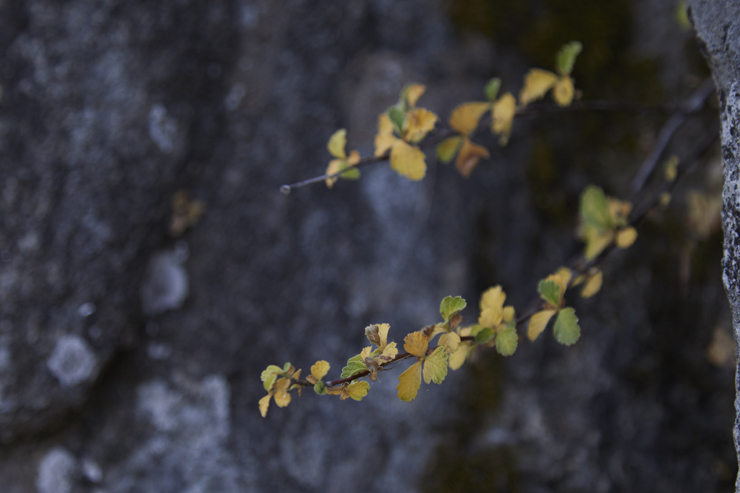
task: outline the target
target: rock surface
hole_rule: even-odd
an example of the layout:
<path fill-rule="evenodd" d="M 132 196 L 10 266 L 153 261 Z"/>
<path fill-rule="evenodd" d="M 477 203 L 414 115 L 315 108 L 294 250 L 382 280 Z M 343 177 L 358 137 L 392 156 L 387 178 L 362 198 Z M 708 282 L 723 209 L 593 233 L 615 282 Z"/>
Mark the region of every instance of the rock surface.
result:
<path fill-rule="evenodd" d="M 383 165 L 365 168 L 360 182 L 339 182 L 331 192 L 319 185 L 281 195 L 279 185 L 320 174 L 329 158 L 324 143 L 336 128 L 348 128 L 349 147 L 370 154 L 377 114 L 393 103 L 405 82 L 418 81 L 430 86 L 421 103 L 444 116 L 459 101 L 481 99 L 480 88 L 492 74 L 505 77 L 504 89 L 514 91 L 530 63 L 512 46 L 453 29 L 443 2 L 364 0 L 157 2 L 31 0 L 0 3 L 0 151 L 0 301 L 0 483 L 4 492 L 103 492 L 378 491 L 453 490 L 590 491 L 696 491 L 722 488 L 735 466 L 729 461 L 732 391 L 730 370 L 712 367 L 703 355 L 712 329 L 728 317 L 717 269 L 695 281 L 683 300 L 677 292 L 676 253 L 654 225 L 648 245 L 615 257 L 605 270 L 615 281 L 602 298 L 576 304 L 585 334 L 576 346 L 564 349 L 549 338 L 523 346 L 506 362 L 491 354 L 436 386 L 426 386 L 410 405 L 395 398 L 396 373 L 383 376 L 362 404 L 307 395 L 261 419 L 256 403 L 264 393 L 258 374 L 269 364 L 292 363 L 307 370 L 317 358 L 330 361 L 333 375 L 362 347 L 364 326 L 387 321 L 396 339 L 437 319 L 439 299 L 460 293 L 470 301 L 465 320 L 475 319 L 478 293 L 492 283 L 502 283 L 516 306 L 526 306 L 536 282 L 572 254 L 573 203 L 566 204 L 569 220 L 555 219 L 561 191 L 543 190 L 532 176 L 539 146 L 537 123 L 518 123 L 510 146 L 501 150 L 489 139 L 493 159 L 465 182 L 450 168 L 432 165 L 424 182 L 408 183 Z M 172 196 L 181 188 L 206 205 L 201 220 L 176 240 L 169 233 Z M 602 172 L 576 167 L 552 185 L 572 197 Z M 651 57 L 661 55 L 645 20 L 637 24 Z M 566 120 L 555 135 L 567 135 L 575 120 Z M 684 41 L 690 36 L 668 29 L 669 35 Z"/>
<path fill-rule="evenodd" d="M 721 104 L 720 114 L 722 123 L 722 151 L 724 170 L 724 182 L 722 216 L 724 236 L 723 279 L 732 310 L 734 332 L 736 344 L 740 344 L 740 243 L 738 239 L 740 232 L 740 84 L 740 10 L 740 2 L 732 0 L 720 2 L 692 1 L 689 5 L 691 17 L 716 83 Z M 735 402 L 736 416 L 734 428 L 734 436 L 735 448 L 740 462 L 740 401 L 738 396 Z M 736 371 L 736 389 L 740 389 L 740 365 Z M 740 475 L 736 482 L 736 491 L 740 491 Z"/>

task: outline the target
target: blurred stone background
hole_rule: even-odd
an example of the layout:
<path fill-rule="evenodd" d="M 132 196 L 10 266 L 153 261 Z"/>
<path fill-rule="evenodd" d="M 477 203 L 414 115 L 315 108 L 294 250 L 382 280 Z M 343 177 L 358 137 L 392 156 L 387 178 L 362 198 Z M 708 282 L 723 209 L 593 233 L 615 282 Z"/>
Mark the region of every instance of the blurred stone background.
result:
<path fill-rule="evenodd" d="M 329 191 L 322 184 L 281 195 L 279 185 L 321 174 L 329 158 L 324 145 L 334 129 L 348 127 L 350 147 L 370 154 L 377 116 L 409 81 L 429 86 L 421 103 L 444 118 L 458 102 L 481 99 L 484 81 L 499 75 L 505 90 L 517 91 L 528 67 L 553 68 L 557 48 L 575 38 L 585 45 L 573 74 L 585 98 L 653 103 L 679 103 L 709 75 L 692 35 L 677 19 L 677 2 L 666 0 L 569 1 L 417 0 L 329 0 L 97 1 L 7 0 L 0 2 L 0 478 L 3 493 L 321 491 L 731 491 L 736 468 L 732 443 L 734 359 L 729 314 L 720 279 L 721 233 L 709 219 L 700 233 L 686 225 L 687 192 L 719 192 L 716 150 L 678 189 L 670 207 L 644 222 L 637 246 L 607 259 L 604 291 L 590 301 L 573 298 L 584 332 L 571 349 L 556 344 L 549 333 L 507 360 L 489 352 L 406 405 L 395 397 L 396 373 L 384 375 L 361 404 L 307 395 L 261 419 L 256 403 L 264 393 L 258 374 L 268 365 L 289 361 L 305 370 L 318 359 L 328 359 L 335 373 L 362 345 L 365 325 L 387 321 L 396 339 L 437 319 L 440 299 L 461 294 L 470 302 L 465 321 L 475 320 L 479 292 L 499 283 L 522 309 L 533 298 L 536 283 L 579 249 L 573 238 L 579 191 L 594 182 L 613 195 L 627 197 L 630 182 L 665 119 L 665 113 L 567 113 L 517 120 L 511 142 L 505 149 L 481 133 L 493 156 L 467 180 L 431 159 L 427 179 L 410 183 L 383 165 L 365 168 L 360 182 L 342 182 Z M 169 232 L 172 197 L 181 189 L 205 204 L 201 221 L 176 239 Z M 716 118 L 716 106 L 685 124 L 670 152 L 682 153 Z"/>

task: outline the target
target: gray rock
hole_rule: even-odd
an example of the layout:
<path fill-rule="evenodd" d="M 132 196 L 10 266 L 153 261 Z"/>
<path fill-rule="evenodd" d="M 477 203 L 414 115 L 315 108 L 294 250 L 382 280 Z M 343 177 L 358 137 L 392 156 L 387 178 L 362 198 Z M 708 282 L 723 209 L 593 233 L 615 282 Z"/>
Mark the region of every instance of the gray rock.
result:
<path fill-rule="evenodd" d="M 709 332 L 727 316 L 718 271 L 679 300 L 673 252 L 660 234 L 604 266 L 610 290 L 594 301 L 575 302 L 585 332 L 576 347 L 564 348 L 545 336 L 507 361 L 489 353 L 448 377 L 442 386 L 424 385 L 412 404 L 396 399 L 396 373 L 383 374 L 362 404 L 304 393 L 283 410 L 274 405 L 262 420 L 256 404 L 265 393 L 258 376 L 267 365 L 289 361 L 306 371 L 318 358 L 330 361 L 332 378 L 364 346 L 363 327 L 388 321 L 394 340 L 437 320 L 439 301 L 448 294 L 467 297 L 466 321 L 475 320 L 478 292 L 501 282 L 515 306 L 526 307 L 538 279 L 555 269 L 572 251 L 574 196 L 607 165 L 584 168 L 569 159 L 592 151 L 572 148 L 573 120 L 556 120 L 554 152 L 569 155 L 567 168 L 554 158 L 548 163 L 555 178 L 544 190 L 533 183 L 542 148 L 539 122 L 517 122 L 511 144 L 503 150 L 483 133 L 475 138 L 492 148 L 492 157 L 467 181 L 429 159 L 428 178 L 416 184 L 403 180 L 384 164 L 365 167 L 360 182 L 340 182 L 330 191 L 319 185 L 280 195 L 280 185 L 322 173 L 330 157 L 324 145 L 336 128 L 348 128 L 349 148 L 371 153 L 377 115 L 394 102 L 404 82 L 419 81 L 430 87 L 421 101 L 444 118 L 457 102 L 481 99 L 481 88 L 489 76 L 502 75 L 506 90 L 517 91 L 521 75 L 532 64 L 515 47 L 456 31 L 442 2 L 366 0 L 155 2 L 32 0 L 0 3 L 0 82 L 4 88 L 0 111 L 0 213 L 0 439 L 0 481 L 4 493 L 35 491 L 128 492 L 347 491 L 348 486 L 369 491 L 466 490 L 579 491 L 693 491 L 718 489 L 731 445 L 725 426 L 732 401 L 731 375 L 708 365 L 703 353 Z M 179 240 L 187 245 L 187 263 L 167 230 L 172 195 L 182 188 L 206 205 L 204 217 Z M 640 52 L 680 59 L 680 44 L 656 41 L 653 21 L 638 21 Z M 628 168 L 635 157 L 611 146 L 593 162 Z M 673 40 L 686 39 L 663 25 Z"/>

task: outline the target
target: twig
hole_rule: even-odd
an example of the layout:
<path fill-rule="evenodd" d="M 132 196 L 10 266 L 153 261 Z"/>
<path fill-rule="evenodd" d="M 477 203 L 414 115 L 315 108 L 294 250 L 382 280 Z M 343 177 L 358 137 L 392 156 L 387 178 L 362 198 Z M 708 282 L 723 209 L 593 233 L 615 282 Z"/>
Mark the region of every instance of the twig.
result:
<path fill-rule="evenodd" d="M 646 105 L 641 103 L 617 102 L 606 100 L 594 100 L 592 101 L 577 101 L 567 107 L 542 104 L 530 105 L 523 109 L 517 110 L 517 115 L 534 117 L 549 114 L 573 111 L 611 111 L 634 112 L 665 112 L 676 111 L 676 107 L 671 105 Z M 347 169 L 330 174 L 325 174 L 295 183 L 282 185 L 279 190 L 285 195 L 289 195 L 293 189 L 300 188 L 327 180 L 339 178 Z M 424 148 L 433 146 L 445 139 L 458 133 L 452 129 L 448 128 L 434 131 L 430 138 L 425 139 L 419 145 Z M 354 167 L 361 167 L 389 160 L 389 151 L 381 156 L 367 156 L 363 158 Z M 483 117 L 478 124 L 480 129 L 491 125 L 491 117 Z"/>
<path fill-rule="evenodd" d="M 713 81 L 708 80 L 684 103 L 678 113 L 673 114 L 660 133 L 656 147 L 660 147 L 659 151 L 653 150 L 648 157 L 633 183 L 637 183 L 640 175 L 645 175 L 633 197 L 642 189 L 673 134 L 688 115 L 699 110 L 714 89 Z M 665 181 L 640 208 L 634 208 L 628 219 L 629 226 L 633 226 L 640 222 L 659 202 L 662 194 L 670 191 L 681 176 L 691 169 L 701 154 L 718 138 L 719 130 L 716 121 L 705 136 L 678 165 L 676 177 L 673 181 Z M 565 265 L 574 272 L 569 283 L 569 288 L 576 278 L 602 262 L 616 248 L 613 242 L 592 259 L 586 260 L 582 253 L 571 258 Z M 347 170 L 343 170 L 337 173 L 317 177 L 289 185 L 283 185 L 280 190 L 287 195 L 294 188 L 298 188 L 330 178 L 336 178 Z M 539 311 L 541 301 L 538 297 L 530 303 L 531 308 L 516 318 L 517 329 Z M 350 377 L 326 382 L 326 387 L 334 387 L 371 375 L 371 370 L 364 370 Z M 454 130 L 449 129 L 438 131 L 422 144 L 431 145 L 455 134 Z M 388 152 L 381 156 L 372 156 L 364 158 L 355 166 L 359 167 L 383 161 L 389 158 Z M 380 365 L 381 370 L 388 365 L 416 356 L 406 352 L 398 354 L 391 360 Z M 303 387 L 314 386 L 309 381 L 292 379 L 293 383 Z M 464 336 L 461 340 L 475 340 L 473 336 Z M 591 108 L 580 108 L 581 110 L 598 109 L 598 104 Z M 482 119 L 481 126 L 491 124 Z M 440 346 L 436 346 L 427 350 L 432 351 Z M 644 107 L 640 111 L 650 111 Z"/>
<path fill-rule="evenodd" d="M 663 154 L 675 132 L 684 123 L 688 116 L 698 111 L 703 107 L 706 100 L 710 94 L 714 91 L 715 87 L 713 80 L 709 78 L 692 94 L 668 120 L 659 133 L 655 144 L 646 158 L 634 179 L 632 185 L 633 196 L 641 191 L 652 174 L 659 160 Z"/>
<path fill-rule="evenodd" d="M 574 101 L 571 105 L 564 107 L 553 104 L 541 104 L 529 105 L 524 108 L 517 111 L 517 115 L 538 117 L 543 115 L 567 112 L 592 111 L 607 111 L 637 113 L 671 113 L 680 109 L 675 105 L 650 105 L 634 102 L 624 102 L 605 100 L 588 100 L 586 101 Z"/>

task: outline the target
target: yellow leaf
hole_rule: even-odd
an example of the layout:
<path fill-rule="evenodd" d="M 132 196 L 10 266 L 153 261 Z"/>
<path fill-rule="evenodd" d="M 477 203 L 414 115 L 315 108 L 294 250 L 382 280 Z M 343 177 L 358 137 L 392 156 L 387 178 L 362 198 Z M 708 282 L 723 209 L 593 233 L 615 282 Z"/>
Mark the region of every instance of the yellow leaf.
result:
<path fill-rule="evenodd" d="M 589 298 L 595 294 L 599 291 L 602 285 L 603 281 L 603 275 L 601 270 L 597 270 L 593 275 L 589 275 L 581 291 L 581 296 L 585 298 Z"/>
<path fill-rule="evenodd" d="M 614 239 L 614 231 L 610 230 L 600 231 L 594 228 L 586 226 L 583 230 L 583 236 L 586 242 L 586 245 L 584 253 L 586 260 L 591 260 L 601 253 L 607 246 L 611 244 Z"/>
<path fill-rule="evenodd" d="M 469 341 L 464 341 L 459 344 L 458 348 L 455 352 L 451 354 L 448 361 L 450 369 L 455 370 L 459 369 L 464 363 L 468 354 L 471 344 Z"/>
<path fill-rule="evenodd" d="M 432 381 L 437 384 L 440 384 L 445 378 L 447 374 L 448 360 L 448 354 L 443 347 L 438 347 L 431 355 L 424 360 L 423 371 L 424 381 L 428 384 Z"/>
<path fill-rule="evenodd" d="M 411 146 L 397 138 L 392 147 L 390 159 L 390 166 L 401 175 L 415 181 L 421 180 L 425 175 L 426 171 L 425 156 L 423 152 L 415 146 Z"/>
<path fill-rule="evenodd" d="M 355 150 L 352 150 L 350 154 L 346 161 L 348 166 L 353 166 L 357 165 L 360 161 L 361 160 L 359 152 Z"/>
<path fill-rule="evenodd" d="M 330 368 L 330 364 L 326 361 L 322 360 L 316 362 L 311 368 L 311 374 L 318 380 L 322 380 L 326 375 Z"/>
<path fill-rule="evenodd" d="M 472 331 L 472 327 L 466 327 L 458 330 L 459 334 L 461 337 L 465 337 L 470 336 Z"/>
<path fill-rule="evenodd" d="M 404 340 L 404 347 L 405 351 L 418 357 L 425 357 L 428 346 L 428 337 L 424 335 L 421 331 L 416 331 L 406 336 Z"/>
<path fill-rule="evenodd" d="M 377 157 L 384 155 L 398 139 L 393 136 L 394 126 L 387 114 L 384 112 L 378 117 L 378 132 L 375 138 L 375 148 L 374 155 Z"/>
<path fill-rule="evenodd" d="M 399 397 L 402 401 L 409 402 L 415 398 L 421 385 L 422 369 L 422 365 L 420 361 L 417 361 L 400 375 L 399 376 L 399 383 L 396 388 Z"/>
<path fill-rule="evenodd" d="M 447 353 L 454 353 L 458 349 L 460 342 L 460 338 L 458 334 L 454 332 L 450 332 L 442 335 L 439 340 L 439 345 L 443 347 Z"/>
<path fill-rule="evenodd" d="M 365 381 L 354 381 L 347 387 L 345 393 L 344 392 L 340 398 L 342 401 L 348 397 L 356 401 L 361 401 L 363 397 L 367 395 L 369 388 L 369 383 Z"/>
<path fill-rule="evenodd" d="M 531 102 L 542 98 L 558 81 L 558 76 L 551 72 L 540 69 L 532 69 L 525 75 L 524 86 L 520 91 L 519 100 L 523 108 Z"/>
<path fill-rule="evenodd" d="M 570 105 L 574 96 L 574 89 L 573 80 L 568 76 L 564 76 L 558 80 L 553 89 L 553 98 L 559 106 L 566 107 Z"/>
<path fill-rule="evenodd" d="M 327 387 L 326 389 L 326 393 L 330 395 L 343 395 L 345 391 L 345 388 L 346 384 L 341 385 L 343 386 L 335 387 Z"/>
<path fill-rule="evenodd" d="M 501 146 L 506 145 L 510 135 L 514 117 L 516 112 L 516 101 L 512 94 L 507 92 L 493 105 L 492 114 L 492 124 L 491 128 L 493 133 L 499 135 L 499 142 Z"/>
<path fill-rule="evenodd" d="M 497 327 L 501 322 L 503 318 L 503 305 L 507 297 L 500 286 L 495 286 L 485 291 L 481 297 L 480 305 L 481 311 L 478 323 L 483 326 L 491 328 Z"/>
<path fill-rule="evenodd" d="M 472 102 L 465 103 L 456 107 L 451 114 L 449 121 L 450 126 L 465 136 L 467 136 L 475 130 L 478 126 L 480 118 L 485 112 L 491 108 L 491 104 L 487 102 Z"/>
<path fill-rule="evenodd" d="M 288 388 L 291 382 L 290 379 L 285 378 L 281 378 L 275 385 L 275 395 L 274 393 L 275 403 L 280 407 L 285 407 L 289 404 L 291 400 L 291 396 L 288 392 Z"/>
<path fill-rule="evenodd" d="M 505 306 L 503 310 L 503 322 L 507 323 L 512 320 L 515 314 L 515 311 L 513 306 Z"/>
<path fill-rule="evenodd" d="M 555 273 L 555 275 L 560 276 L 561 280 L 566 286 L 570 281 L 572 277 L 572 270 L 566 267 L 560 267 Z"/>
<path fill-rule="evenodd" d="M 382 353 L 380 359 L 386 362 L 391 360 L 397 356 L 398 350 L 395 342 L 390 342 L 392 343 L 387 344 Z"/>
<path fill-rule="evenodd" d="M 436 114 L 423 108 L 416 108 L 409 111 L 406 115 L 404 134 L 404 140 L 412 143 L 416 143 L 422 140 L 434 127 L 438 118 Z"/>
<path fill-rule="evenodd" d="M 330 161 L 325 173 L 326 175 L 330 175 L 340 172 L 343 161 L 339 159 L 335 159 Z M 326 178 L 325 181 L 327 187 L 331 189 L 338 179 L 338 176 L 333 178 Z"/>
<path fill-rule="evenodd" d="M 617 226 L 625 226 L 629 215 L 632 209 L 632 204 L 628 201 L 622 201 L 610 197 L 608 204 L 609 213 L 613 220 L 613 224 Z"/>
<path fill-rule="evenodd" d="M 378 134 L 388 135 L 393 134 L 395 128 L 387 113 L 388 112 L 384 112 L 379 115 L 378 120 Z"/>
<path fill-rule="evenodd" d="M 389 323 L 385 323 L 381 324 L 378 324 L 378 333 L 380 341 L 380 344 L 377 346 L 382 349 L 388 344 L 387 339 L 390 327 Z"/>
<path fill-rule="evenodd" d="M 266 417 L 266 416 L 269 406 L 272 395 L 271 393 L 261 398 L 259 402 L 259 406 L 260 412 L 263 418 Z"/>
<path fill-rule="evenodd" d="M 630 227 L 620 230 L 617 234 L 616 239 L 616 243 L 618 247 L 623 249 L 627 248 L 633 244 L 637 237 L 637 232 L 634 227 Z"/>
<path fill-rule="evenodd" d="M 340 129 L 335 132 L 330 138 L 327 144 L 327 148 L 330 154 L 334 157 L 340 159 L 345 159 L 347 158 L 345 150 L 346 144 L 346 129 Z"/>
<path fill-rule="evenodd" d="M 375 149 L 374 153 L 375 157 L 379 157 L 384 155 L 399 140 L 391 134 L 382 134 L 378 133 L 375 138 Z"/>
<path fill-rule="evenodd" d="M 405 94 L 408 105 L 413 108 L 420 97 L 422 96 L 426 89 L 424 85 L 418 84 L 412 84 L 407 87 Z"/>
<path fill-rule="evenodd" d="M 463 140 L 463 138 L 459 136 L 455 136 L 444 140 L 438 145 L 437 150 L 437 156 L 440 161 L 446 164 L 450 162 L 454 156 L 461 144 Z"/>
<path fill-rule="evenodd" d="M 552 316 L 556 314 L 558 310 L 543 310 L 531 316 L 529 323 L 527 336 L 532 342 L 543 332 Z"/>
<path fill-rule="evenodd" d="M 456 168 L 463 177 L 467 178 L 478 164 L 481 158 L 489 158 L 489 153 L 486 148 L 472 143 L 467 137 L 464 140 L 456 161 Z"/>

